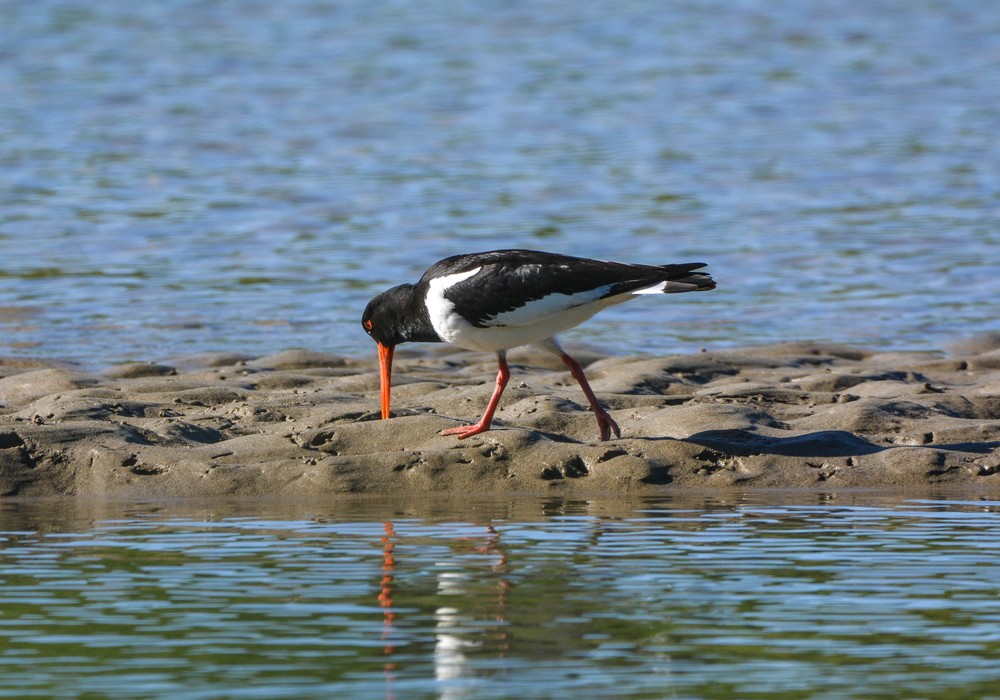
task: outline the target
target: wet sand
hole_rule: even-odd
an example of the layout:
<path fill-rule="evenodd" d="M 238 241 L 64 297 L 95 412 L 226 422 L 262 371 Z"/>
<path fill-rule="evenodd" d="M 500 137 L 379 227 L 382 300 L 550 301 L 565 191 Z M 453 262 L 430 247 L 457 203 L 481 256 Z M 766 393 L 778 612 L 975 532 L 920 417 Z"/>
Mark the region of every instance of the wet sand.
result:
<path fill-rule="evenodd" d="M 470 494 L 657 494 L 673 489 L 770 488 L 925 488 L 936 485 L 970 487 L 1000 494 L 1000 337 L 988 336 L 953 347 L 949 353 L 883 353 L 853 347 L 803 343 L 658 357 L 608 357 L 578 349 L 594 389 L 622 428 L 622 438 L 599 443 L 597 424 L 580 390 L 557 358 L 526 350 L 511 351 L 512 376 L 492 431 L 464 440 L 437 435 L 439 430 L 479 419 L 492 390 L 497 368 L 493 356 L 432 346 L 399 349 L 394 370 L 393 419 L 379 421 L 377 365 L 368 361 L 296 349 L 260 359 L 224 354 L 187 357 L 168 364 L 126 364 L 96 374 L 25 359 L 0 359 L 0 496 L 65 495 L 146 498 L 237 496 L 315 497 L 330 494 L 406 495 L 415 493 Z"/>

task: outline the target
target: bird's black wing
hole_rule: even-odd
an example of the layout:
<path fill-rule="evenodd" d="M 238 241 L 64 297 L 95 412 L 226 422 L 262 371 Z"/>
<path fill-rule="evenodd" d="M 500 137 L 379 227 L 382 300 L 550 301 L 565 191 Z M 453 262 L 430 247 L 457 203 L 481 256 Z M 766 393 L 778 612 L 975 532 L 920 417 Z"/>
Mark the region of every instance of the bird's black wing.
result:
<path fill-rule="evenodd" d="M 528 250 L 502 250 L 453 257 L 443 260 L 430 268 L 420 282 L 424 284 L 454 275 L 457 282 L 446 287 L 444 296 L 455 305 L 455 311 L 478 328 L 502 325 L 532 325 L 569 308 L 589 304 L 652 286 L 664 281 L 689 277 L 690 271 L 702 267 L 702 263 L 659 266 L 635 265 L 594 260 Z M 696 277 L 710 278 L 700 273 L 694 273 Z M 478 269 L 472 276 L 461 276 Z"/>

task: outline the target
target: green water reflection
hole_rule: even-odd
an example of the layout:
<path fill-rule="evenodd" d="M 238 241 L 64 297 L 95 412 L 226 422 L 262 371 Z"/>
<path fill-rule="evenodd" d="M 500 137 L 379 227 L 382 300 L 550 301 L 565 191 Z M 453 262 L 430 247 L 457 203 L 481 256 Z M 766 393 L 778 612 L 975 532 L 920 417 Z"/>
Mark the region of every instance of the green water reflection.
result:
<path fill-rule="evenodd" d="M 65 501 L 0 503 L 0 696 L 91 697 L 703 697 L 707 698 L 990 697 L 1000 685 L 1000 501 L 848 495 L 732 494 L 614 502 L 523 499 L 514 502 L 376 501 L 87 504 Z"/>

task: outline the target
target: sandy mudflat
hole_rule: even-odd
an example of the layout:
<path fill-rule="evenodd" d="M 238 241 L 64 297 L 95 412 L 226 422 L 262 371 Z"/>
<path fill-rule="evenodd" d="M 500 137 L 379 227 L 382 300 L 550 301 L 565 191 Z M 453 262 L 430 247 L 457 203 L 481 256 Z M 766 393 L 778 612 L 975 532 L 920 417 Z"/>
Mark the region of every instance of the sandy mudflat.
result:
<path fill-rule="evenodd" d="M 128 364 L 95 375 L 27 360 L 0 360 L 0 495 L 76 495 L 121 497 L 256 496 L 313 496 L 327 494 L 488 493 L 655 493 L 678 488 L 896 488 L 954 485 L 1000 493 L 1000 340 L 994 337 L 966 343 L 948 354 L 875 352 L 848 347 L 803 343 L 660 357 L 607 357 L 579 352 L 595 390 L 622 428 L 623 438 L 599 443 L 596 423 L 580 391 L 556 358 L 527 351 L 511 352 L 513 374 L 493 431 L 463 441 L 437 435 L 437 431 L 479 418 L 492 389 L 497 366 L 492 356 L 432 346 L 397 352 L 392 420 L 378 420 L 378 377 L 375 362 L 299 350 L 261 358 L 219 355 L 189 357 L 170 365 Z"/>

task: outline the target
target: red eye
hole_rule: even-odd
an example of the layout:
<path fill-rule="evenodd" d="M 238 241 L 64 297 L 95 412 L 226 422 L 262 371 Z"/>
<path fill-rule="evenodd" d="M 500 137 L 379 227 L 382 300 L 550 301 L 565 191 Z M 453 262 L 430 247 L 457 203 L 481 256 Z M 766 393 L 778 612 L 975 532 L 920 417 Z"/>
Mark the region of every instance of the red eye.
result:
<path fill-rule="evenodd" d="M 367 331 L 371 331 L 373 329 L 373 325 L 372 321 L 369 319 L 364 321 L 363 325 L 364 327 Z"/>

